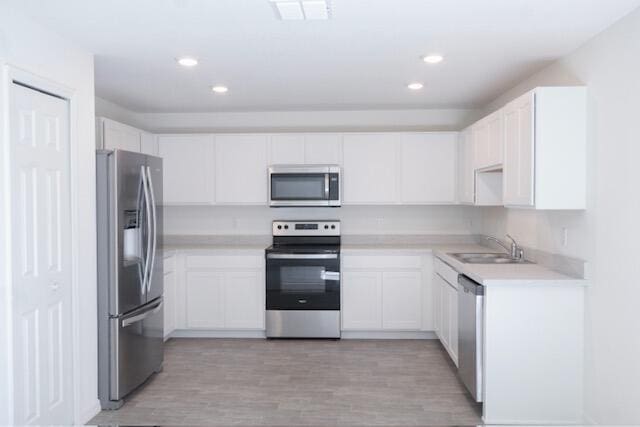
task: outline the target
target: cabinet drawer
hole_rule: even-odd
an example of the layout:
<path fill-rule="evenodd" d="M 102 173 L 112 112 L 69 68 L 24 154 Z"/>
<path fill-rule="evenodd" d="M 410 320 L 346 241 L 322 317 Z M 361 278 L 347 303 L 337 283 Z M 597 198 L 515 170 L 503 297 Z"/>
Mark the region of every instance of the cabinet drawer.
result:
<path fill-rule="evenodd" d="M 264 261 L 262 256 L 232 255 L 189 255 L 186 260 L 186 265 L 187 269 L 218 269 L 233 270 L 256 269 L 262 268 Z"/>
<path fill-rule="evenodd" d="M 451 285 L 456 288 L 458 283 L 458 277 L 459 273 L 447 264 L 440 259 L 436 257 L 434 260 L 434 271 L 439 275 L 446 281 Z"/>
<path fill-rule="evenodd" d="M 397 269 L 422 269 L 422 260 L 420 256 L 377 256 L 355 255 L 342 256 L 342 267 L 345 269 L 390 270 Z"/>

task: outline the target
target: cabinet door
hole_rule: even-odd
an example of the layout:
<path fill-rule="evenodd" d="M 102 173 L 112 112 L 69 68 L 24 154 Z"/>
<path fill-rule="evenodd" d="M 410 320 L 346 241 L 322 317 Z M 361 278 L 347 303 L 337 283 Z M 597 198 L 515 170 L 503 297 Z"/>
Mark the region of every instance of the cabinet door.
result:
<path fill-rule="evenodd" d="M 158 145 L 156 135 L 146 132 L 142 132 L 141 137 L 141 152 L 149 155 L 158 156 Z"/>
<path fill-rule="evenodd" d="M 215 199 L 217 203 L 228 204 L 267 204 L 267 135 L 217 135 L 215 146 L 215 180 L 216 186 Z"/>
<path fill-rule="evenodd" d="M 158 137 L 159 156 L 163 158 L 163 200 L 164 204 L 209 204 L 213 202 L 213 176 L 211 172 L 214 162 L 213 137 L 205 135 L 166 135 Z"/>
<path fill-rule="evenodd" d="M 498 110 L 492 114 L 487 118 L 488 138 L 488 147 L 487 160 L 488 166 L 499 165 L 503 163 L 504 144 L 503 141 L 503 120 L 502 111 Z"/>
<path fill-rule="evenodd" d="M 455 287 L 450 284 L 447 284 L 447 291 L 449 295 L 448 299 L 449 305 L 449 349 L 452 359 L 457 366 L 458 362 L 458 295 L 457 286 Z"/>
<path fill-rule="evenodd" d="M 442 339 L 441 335 L 442 321 L 442 311 L 441 302 L 442 284 L 443 280 L 438 274 L 434 273 L 432 277 L 432 284 L 433 318 L 434 331 L 438 337 L 438 338 Z"/>
<path fill-rule="evenodd" d="M 451 326 L 451 312 L 450 299 L 449 284 L 443 279 L 439 277 L 439 282 L 441 283 L 440 302 L 440 326 L 440 339 L 444 347 L 449 351 L 450 346 Z"/>
<path fill-rule="evenodd" d="M 402 135 L 401 150 L 401 201 L 406 204 L 428 204 L 432 203 L 451 204 L 455 203 L 456 193 L 456 164 L 458 133 L 410 133 Z"/>
<path fill-rule="evenodd" d="M 382 282 L 383 282 L 382 293 L 382 327 L 386 330 L 419 330 L 421 325 L 421 297 L 422 277 L 420 272 L 384 272 Z"/>
<path fill-rule="evenodd" d="M 343 146 L 344 178 L 343 183 L 345 204 L 391 204 L 397 201 L 396 192 L 397 182 L 398 142 L 399 134 L 353 134 L 344 136 Z"/>
<path fill-rule="evenodd" d="M 483 120 L 472 126 L 474 154 L 475 163 L 474 168 L 478 169 L 486 167 L 490 165 L 488 157 L 489 149 L 489 129 L 485 118 Z"/>
<path fill-rule="evenodd" d="M 217 272 L 188 272 L 186 279 L 186 306 L 187 328 L 203 328 L 218 329 L 225 327 L 224 294 L 224 274 Z"/>
<path fill-rule="evenodd" d="M 305 164 L 305 139 L 303 134 L 280 134 L 270 136 L 270 157 L 269 164 L 273 165 L 284 164 Z"/>
<path fill-rule="evenodd" d="M 472 129 L 469 128 L 460 133 L 459 147 L 458 170 L 459 201 L 464 204 L 474 204 L 475 200 L 475 173 L 474 162 L 473 139 Z"/>
<path fill-rule="evenodd" d="M 533 206 L 534 201 L 534 93 L 528 93 L 505 106 L 503 110 L 504 124 L 504 161 L 503 196 L 505 206 Z"/>
<path fill-rule="evenodd" d="M 342 286 L 342 315 L 343 329 L 352 330 L 380 330 L 382 327 L 382 277 L 381 273 L 356 272 L 343 272 L 341 284 Z"/>
<path fill-rule="evenodd" d="M 164 291 L 163 295 L 164 299 L 164 336 L 166 340 L 176 328 L 176 291 L 175 287 L 176 273 L 173 271 L 164 273 L 163 279 Z"/>
<path fill-rule="evenodd" d="M 140 152 L 141 148 L 141 133 L 138 129 L 107 119 L 103 119 L 103 143 L 105 149 L 118 149 L 135 152 Z"/>
<path fill-rule="evenodd" d="M 304 147 L 305 163 L 308 164 L 333 164 L 342 165 L 342 134 L 325 133 L 327 134 L 309 134 L 305 135 Z"/>
<path fill-rule="evenodd" d="M 251 272 L 230 272 L 225 274 L 224 310 L 225 314 L 225 327 L 232 329 L 264 329 L 265 304 L 264 300 L 265 288 L 264 281 L 261 273 L 257 271 Z"/>

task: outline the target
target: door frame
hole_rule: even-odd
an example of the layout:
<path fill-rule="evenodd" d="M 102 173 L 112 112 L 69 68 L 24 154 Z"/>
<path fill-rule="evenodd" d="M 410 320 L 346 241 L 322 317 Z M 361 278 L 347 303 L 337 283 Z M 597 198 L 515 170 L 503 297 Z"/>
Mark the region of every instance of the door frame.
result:
<path fill-rule="evenodd" d="M 78 136 L 78 98 L 77 91 L 67 86 L 5 62 L 0 64 L 2 68 L 2 80 L 0 86 L 0 126 L 2 143 L 0 147 L 0 164 L 5 171 L 9 171 L 10 161 L 10 123 L 9 119 L 14 81 L 43 92 L 66 99 L 69 109 L 69 186 L 71 221 L 71 282 L 72 362 L 72 388 L 71 405 L 74 423 L 82 422 L 78 400 L 81 376 L 76 374 L 76 368 L 79 364 L 80 318 L 79 285 L 79 252 L 80 238 L 78 230 L 78 189 L 79 179 L 77 166 L 80 142 Z M 11 215 L 11 185 L 10 174 L 0 176 L 0 234 L 6 237 L 0 247 L 0 281 L 4 283 L 0 290 L 0 308 L 5 314 L 0 325 L 0 342 L 5 344 L 6 351 L 0 357 L 7 369 L 0 374 L 0 379 L 7 378 L 1 384 L 6 384 L 7 390 L 0 388 L 0 395 L 7 396 L 7 413 L 0 413 L 0 420 L 13 424 L 14 415 L 13 382 L 13 307 L 11 303 L 13 294 L 11 249 L 12 233 L 10 221 Z"/>

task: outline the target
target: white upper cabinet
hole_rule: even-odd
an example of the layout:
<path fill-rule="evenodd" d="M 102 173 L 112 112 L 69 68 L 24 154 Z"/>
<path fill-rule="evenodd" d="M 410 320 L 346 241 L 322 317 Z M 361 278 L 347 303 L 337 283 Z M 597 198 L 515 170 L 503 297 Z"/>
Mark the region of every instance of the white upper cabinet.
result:
<path fill-rule="evenodd" d="M 487 166 L 495 166 L 503 164 L 504 146 L 503 121 L 503 114 L 502 110 L 498 110 L 487 117 L 488 140 L 487 153 L 486 157 L 487 161 Z"/>
<path fill-rule="evenodd" d="M 220 204 L 267 204 L 267 179 L 268 135 L 253 134 L 237 135 L 216 135 L 215 140 L 215 180 L 216 184 L 215 201 Z"/>
<path fill-rule="evenodd" d="M 397 171 L 399 140 L 399 135 L 394 133 L 373 133 L 371 134 L 345 134 L 343 141 L 343 182 L 344 204 L 392 204 L 397 202 L 397 192 L 398 176 Z"/>
<path fill-rule="evenodd" d="M 535 89 L 508 104 L 503 110 L 504 118 L 504 140 L 505 148 L 503 189 L 504 193 L 504 205 L 510 207 L 526 207 L 540 209 L 586 209 L 586 91 L 584 87 L 545 87 Z"/>
<path fill-rule="evenodd" d="M 270 157 L 269 164 L 273 165 L 288 164 L 305 164 L 305 139 L 304 134 L 293 134 L 278 134 L 270 136 Z"/>
<path fill-rule="evenodd" d="M 316 134 L 306 134 L 304 143 L 305 159 L 305 164 L 333 164 L 342 165 L 342 134 L 330 133 L 318 133 Z"/>
<path fill-rule="evenodd" d="M 504 149 L 503 140 L 503 119 L 502 110 L 498 110 L 478 122 L 472 126 L 474 153 L 474 165 L 475 169 L 497 168 L 503 163 L 503 153 Z"/>
<path fill-rule="evenodd" d="M 158 148 L 159 154 L 163 159 L 163 203 L 167 205 L 176 204 L 211 204 L 214 199 L 214 178 L 211 167 L 214 163 L 214 144 L 212 135 L 158 135 Z"/>
<path fill-rule="evenodd" d="M 474 204 L 475 181 L 473 135 L 471 127 L 467 129 L 461 132 L 459 138 L 458 167 L 458 175 L 457 179 L 458 189 L 458 198 L 460 203 L 465 204 Z"/>
<path fill-rule="evenodd" d="M 269 164 L 342 164 L 342 135 L 333 133 L 304 134 L 296 133 L 289 134 L 276 134 L 270 136 L 270 157 Z"/>
<path fill-rule="evenodd" d="M 158 144 L 156 135 L 152 134 L 148 132 L 141 132 L 141 146 L 140 151 L 144 154 L 152 155 L 154 156 L 158 156 Z"/>
<path fill-rule="evenodd" d="M 505 205 L 520 206 L 533 206 L 534 200 L 534 133 L 534 96 L 532 92 L 509 103 L 504 109 L 505 161 L 503 185 L 503 196 Z"/>
<path fill-rule="evenodd" d="M 98 133 L 102 138 L 102 148 L 111 150 L 118 149 L 135 152 L 141 152 L 141 145 L 142 131 L 133 127 L 105 118 L 98 118 Z"/>
<path fill-rule="evenodd" d="M 456 200 L 456 170 L 458 134 L 454 132 L 440 132 L 436 133 L 411 133 L 403 134 L 401 139 L 400 178 L 401 200 L 402 204 L 454 204 Z"/>

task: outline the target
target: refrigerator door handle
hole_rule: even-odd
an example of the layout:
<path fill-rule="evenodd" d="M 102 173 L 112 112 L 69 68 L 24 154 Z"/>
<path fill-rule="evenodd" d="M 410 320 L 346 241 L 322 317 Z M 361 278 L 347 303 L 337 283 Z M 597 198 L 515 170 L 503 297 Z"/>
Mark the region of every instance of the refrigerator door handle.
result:
<path fill-rule="evenodd" d="M 126 318 L 122 320 L 122 328 L 126 327 L 143 320 L 152 315 L 156 313 L 161 309 L 163 305 L 163 300 L 158 303 L 152 308 L 145 311 L 139 314 Z"/>
<path fill-rule="evenodd" d="M 148 179 L 147 175 L 146 166 L 141 166 L 141 174 L 143 182 L 143 186 L 145 201 L 145 209 L 147 217 L 147 238 L 146 257 L 144 264 L 144 271 L 142 287 L 141 292 L 144 294 L 147 287 L 147 283 L 149 279 L 149 267 L 151 259 L 151 252 L 150 254 L 152 242 L 152 230 L 150 200 L 148 187 L 147 183 Z"/>
<path fill-rule="evenodd" d="M 155 266 L 155 258 L 157 247 L 157 221 L 156 204 L 153 183 L 151 176 L 151 171 L 149 166 L 147 166 L 147 182 L 148 184 L 151 202 L 151 210 L 153 226 L 152 237 L 153 235 L 153 242 L 151 252 L 151 259 L 149 271 L 147 281 L 147 293 L 150 292 L 153 273 L 153 270 Z"/>

